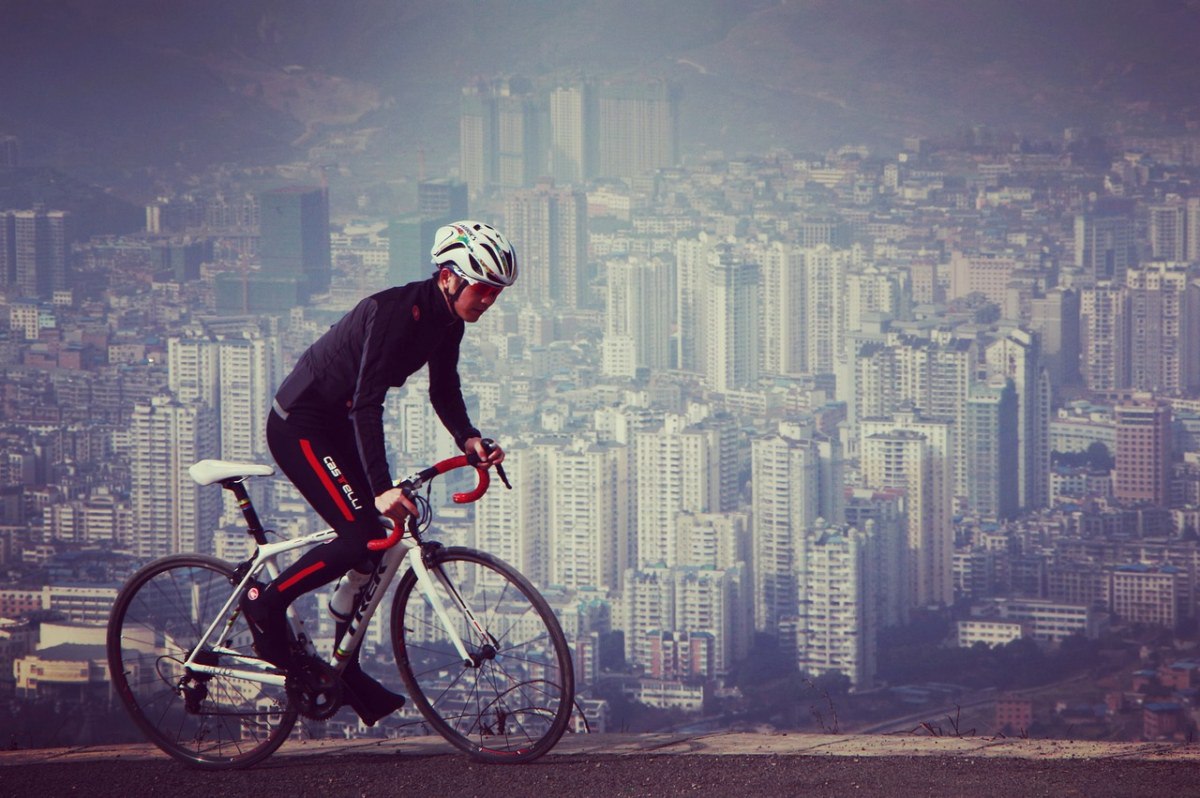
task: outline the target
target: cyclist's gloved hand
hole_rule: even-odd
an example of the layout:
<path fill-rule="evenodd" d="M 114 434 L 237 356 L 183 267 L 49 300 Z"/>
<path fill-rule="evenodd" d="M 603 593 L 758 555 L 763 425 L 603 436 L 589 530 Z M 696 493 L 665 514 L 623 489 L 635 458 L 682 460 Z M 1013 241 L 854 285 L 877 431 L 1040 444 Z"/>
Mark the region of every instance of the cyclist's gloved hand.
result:
<path fill-rule="evenodd" d="M 464 450 L 468 453 L 474 453 L 480 458 L 480 465 L 487 467 L 500 464 L 504 459 L 504 450 L 492 440 L 479 437 L 473 437 L 465 441 Z"/>
<path fill-rule="evenodd" d="M 415 504 L 401 487 L 393 487 L 378 495 L 375 499 L 375 506 L 379 514 L 389 517 L 399 526 L 403 525 L 406 516 L 418 514 Z"/>

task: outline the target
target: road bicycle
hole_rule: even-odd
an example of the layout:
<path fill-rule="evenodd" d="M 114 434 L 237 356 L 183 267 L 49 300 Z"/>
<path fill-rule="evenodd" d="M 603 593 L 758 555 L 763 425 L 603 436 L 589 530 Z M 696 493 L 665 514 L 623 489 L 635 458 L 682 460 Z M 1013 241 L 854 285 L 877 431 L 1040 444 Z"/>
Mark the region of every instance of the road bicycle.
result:
<path fill-rule="evenodd" d="M 270 543 L 244 484 L 249 477 L 273 475 L 273 466 L 202 459 L 188 470 L 199 485 L 219 484 L 233 493 L 256 547 L 251 557 L 237 566 L 203 554 L 176 554 L 157 559 L 136 572 L 118 594 L 107 629 L 107 657 L 114 690 L 142 732 L 168 755 L 191 765 L 213 769 L 247 767 L 263 761 L 288 739 L 300 715 L 316 720 L 331 718 L 344 701 L 339 675 L 397 574 L 402 571 L 391 605 L 390 636 L 398 672 L 412 702 L 433 730 L 473 758 L 488 762 L 529 762 L 550 751 L 567 728 L 575 705 L 571 651 L 554 612 L 533 585 L 513 567 L 488 553 L 460 546 L 448 547 L 422 536 L 433 519 L 429 499 L 417 491 L 435 477 L 459 468 L 476 468 L 475 489 L 452 496 L 459 503 L 475 501 L 489 488 L 489 473 L 472 453 L 444 460 L 400 481 L 420 510 L 405 528 L 390 524 L 386 539 L 371 540 L 369 547 L 383 552 L 373 573 L 358 591 L 350 625 L 325 659 L 319 655 L 294 604 L 288 613 L 295 645 L 306 652 L 287 672 L 256 656 L 251 633 L 240 611 L 242 594 L 279 576 L 279 555 L 334 539 L 332 529 Z"/>

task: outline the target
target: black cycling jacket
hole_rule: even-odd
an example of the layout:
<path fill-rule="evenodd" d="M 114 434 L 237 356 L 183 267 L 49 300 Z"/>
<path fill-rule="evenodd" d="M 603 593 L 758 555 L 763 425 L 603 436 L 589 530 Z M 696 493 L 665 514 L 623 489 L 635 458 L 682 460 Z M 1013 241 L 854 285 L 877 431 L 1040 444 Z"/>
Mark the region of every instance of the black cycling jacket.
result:
<path fill-rule="evenodd" d="M 388 389 L 403 385 L 408 377 L 428 363 L 431 404 L 461 450 L 466 439 L 481 435 L 469 418 L 461 392 L 457 366 L 465 324 L 448 307 L 435 277 L 382 291 L 364 299 L 303 353 L 276 393 L 275 405 L 285 419 L 295 409 L 316 410 L 351 422 L 363 466 L 376 496 L 394 486 L 384 448 L 383 404 Z"/>

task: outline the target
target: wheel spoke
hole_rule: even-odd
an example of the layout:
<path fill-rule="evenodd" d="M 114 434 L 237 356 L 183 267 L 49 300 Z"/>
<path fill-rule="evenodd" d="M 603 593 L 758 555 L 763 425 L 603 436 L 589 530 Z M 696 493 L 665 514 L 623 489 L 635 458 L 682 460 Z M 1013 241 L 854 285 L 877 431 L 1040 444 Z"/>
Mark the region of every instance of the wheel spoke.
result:
<path fill-rule="evenodd" d="M 296 712 L 288 706 L 284 689 L 244 678 L 188 671 L 183 663 L 190 657 L 232 591 L 230 566 L 210 557 L 181 555 L 157 560 L 136 573 L 118 597 L 110 619 L 108 634 L 109 663 L 117 693 L 146 737 L 169 754 L 188 763 L 210 768 L 244 767 L 263 760 L 285 740 L 296 722 Z M 209 646 L 221 642 L 223 651 L 236 651 L 234 639 L 250 640 L 241 618 L 223 641 L 211 641 L 196 656 L 204 665 L 221 665 L 223 656 Z"/>
<path fill-rule="evenodd" d="M 459 592 L 483 631 L 483 637 L 447 593 L 443 601 L 456 629 L 476 659 L 476 666 L 465 666 L 410 573 L 401 582 L 393 608 L 393 639 L 398 666 L 412 699 L 431 726 L 453 744 L 479 758 L 491 761 L 526 761 L 549 751 L 564 731 L 573 710 L 573 680 L 569 648 L 552 610 L 526 580 L 504 563 L 483 553 L 457 548 L 439 553 L 440 566 L 453 590 Z"/>

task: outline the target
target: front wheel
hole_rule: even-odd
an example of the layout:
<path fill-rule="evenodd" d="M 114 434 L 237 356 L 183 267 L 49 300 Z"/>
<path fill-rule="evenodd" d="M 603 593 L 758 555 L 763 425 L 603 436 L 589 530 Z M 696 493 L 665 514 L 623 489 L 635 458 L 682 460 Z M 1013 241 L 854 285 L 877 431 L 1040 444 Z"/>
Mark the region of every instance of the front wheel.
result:
<path fill-rule="evenodd" d="M 574 679 L 570 650 L 555 614 L 534 587 L 511 566 L 485 553 L 459 547 L 440 549 L 427 565 L 449 619 L 471 656 L 465 662 L 451 641 L 410 569 L 397 588 L 392 608 L 391 631 L 396 663 L 408 693 L 431 727 L 455 746 L 482 761 L 511 763 L 532 761 L 552 749 L 567 728 L 574 706 Z"/>
<path fill-rule="evenodd" d="M 115 692 L 148 739 L 172 757 L 195 766 L 217 769 L 251 766 L 267 757 L 287 739 L 297 719 L 297 711 L 288 702 L 285 689 L 231 675 L 212 675 L 193 672 L 184 665 L 233 592 L 233 568 L 218 559 L 199 555 L 173 555 L 151 562 L 132 577 L 119 594 L 110 615 L 106 643 L 110 675 Z M 221 618 L 225 634 L 205 645 L 196 657 L 206 665 L 235 665 L 253 658 L 251 633 L 240 615 L 231 627 Z"/>

